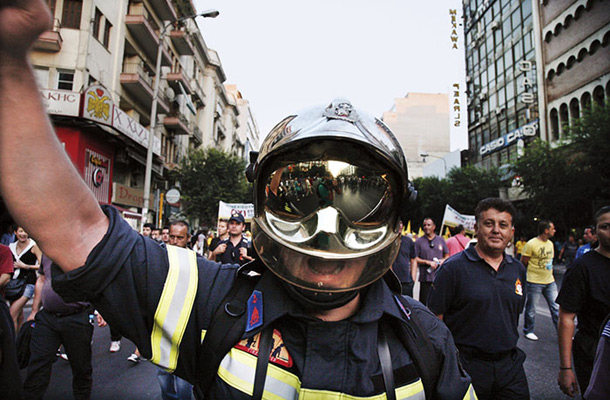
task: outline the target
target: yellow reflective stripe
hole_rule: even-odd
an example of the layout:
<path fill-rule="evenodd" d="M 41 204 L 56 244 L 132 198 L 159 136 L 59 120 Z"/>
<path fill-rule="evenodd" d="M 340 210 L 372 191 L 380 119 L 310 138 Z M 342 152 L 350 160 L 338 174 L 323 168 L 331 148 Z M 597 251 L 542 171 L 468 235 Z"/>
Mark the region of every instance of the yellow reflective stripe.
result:
<path fill-rule="evenodd" d="M 269 363 L 266 377 L 263 398 L 273 400 L 387 400 L 386 394 L 364 397 L 359 397 L 337 392 L 301 388 L 301 382 L 299 377 Z M 257 360 L 256 356 L 234 348 L 223 358 L 217 374 L 230 386 L 246 394 L 251 396 L 253 392 L 253 385 Z M 396 389 L 396 396 L 398 400 L 425 400 L 424 388 L 421 379 Z"/>
<path fill-rule="evenodd" d="M 218 375 L 229 385 L 249 395 L 252 395 L 257 359 L 254 355 L 233 348 L 223 359 L 218 370 Z M 270 363 L 268 366 L 263 397 L 265 399 L 280 400 L 284 399 L 295 400 L 298 398 L 298 394 L 301 384 L 300 380 L 297 376 L 286 371 Z"/>
<path fill-rule="evenodd" d="M 463 399 L 466 400 L 478 400 L 478 398 L 476 395 L 476 393 L 471 383 Z"/>
<path fill-rule="evenodd" d="M 201 333 L 201 343 L 203 343 L 205 336 L 207 332 L 207 330 L 202 330 Z"/>
<path fill-rule="evenodd" d="M 352 396 L 347 394 L 329 391 L 308 389 L 304 388 L 300 392 L 299 400 L 384 400 L 388 398 L 385 393 L 373 396 L 365 397 Z M 425 394 L 423 385 L 420 379 L 417 381 L 412 383 L 395 389 L 397 400 L 425 400 Z"/>
<path fill-rule="evenodd" d="M 179 354 L 179 347 L 195 300 L 198 283 L 198 274 L 196 252 L 168 245 L 167 248 L 169 264 L 168 274 L 164 286 L 154 317 L 153 329 L 151 334 L 152 356 L 151 361 L 170 372 L 175 370 Z"/>

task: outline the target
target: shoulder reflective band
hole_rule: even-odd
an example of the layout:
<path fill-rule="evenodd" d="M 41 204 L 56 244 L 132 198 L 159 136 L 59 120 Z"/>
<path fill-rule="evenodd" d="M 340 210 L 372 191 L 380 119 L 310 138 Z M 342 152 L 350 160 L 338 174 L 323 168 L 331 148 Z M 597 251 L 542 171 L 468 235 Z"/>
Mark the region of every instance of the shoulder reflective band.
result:
<path fill-rule="evenodd" d="M 180 345 L 194 302 L 198 285 L 198 273 L 196 253 L 190 250 L 168 245 L 167 249 L 169 262 L 169 269 L 160 300 L 155 313 L 153 328 L 151 336 L 152 354 L 151 362 L 171 372 L 175 370 L 177 363 Z"/>
<path fill-rule="evenodd" d="M 472 385 L 471 383 L 465 395 L 464 396 L 463 400 L 478 400 L 478 398 Z"/>
<path fill-rule="evenodd" d="M 386 393 L 373 396 L 360 397 L 332 391 L 301 388 L 301 381 L 297 376 L 282 369 L 269 363 L 263 396 L 264 399 L 285 400 L 386 400 Z M 253 392 L 253 384 L 257 358 L 253 355 L 234 348 L 223 359 L 219 368 L 218 373 L 222 380 L 232 387 L 246 394 L 251 396 Z M 400 400 L 425 400 L 424 387 L 420 379 L 414 382 L 396 389 L 396 398 Z"/>

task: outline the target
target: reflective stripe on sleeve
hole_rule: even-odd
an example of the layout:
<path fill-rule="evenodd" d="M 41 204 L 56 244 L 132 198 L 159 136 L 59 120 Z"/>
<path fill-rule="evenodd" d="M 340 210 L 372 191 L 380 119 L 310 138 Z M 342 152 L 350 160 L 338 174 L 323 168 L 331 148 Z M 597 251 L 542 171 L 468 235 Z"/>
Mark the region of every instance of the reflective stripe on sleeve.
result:
<path fill-rule="evenodd" d="M 151 336 L 152 354 L 151 361 L 170 372 L 174 371 L 176 367 L 179 353 L 179 348 L 195 299 L 198 283 L 198 273 L 196 253 L 190 250 L 168 245 L 167 249 L 169 262 L 169 269 L 160 300 L 155 313 L 153 328 Z"/>
<path fill-rule="evenodd" d="M 301 388 L 301 382 L 299 377 L 269 363 L 266 377 L 263 398 L 275 400 L 387 400 L 385 393 L 373 396 L 361 397 L 330 391 Z M 218 374 L 222 380 L 232 387 L 248 395 L 252 395 L 257 358 L 253 355 L 234 348 L 223 358 L 218 371 Z M 417 381 L 396 389 L 396 397 L 400 400 L 426 400 L 422 380 Z"/>
<path fill-rule="evenodd" d="M 463 399 L 466 400 L 478 400 L 478 398 L 476 395 L 476 393 L 471 383 Z"/>

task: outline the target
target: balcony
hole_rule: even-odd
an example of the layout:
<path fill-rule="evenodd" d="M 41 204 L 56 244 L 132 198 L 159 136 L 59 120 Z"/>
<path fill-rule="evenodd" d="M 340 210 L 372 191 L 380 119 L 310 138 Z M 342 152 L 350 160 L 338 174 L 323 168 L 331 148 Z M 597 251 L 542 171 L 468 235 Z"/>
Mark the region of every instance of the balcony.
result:
<path fill-rule="evenodd" d="M 150 0 L 150 3 L 153 9 L 156 10 L 157 14 L 161 20 L 168 21 L 174 21 L 178 19 L 178 17 L 170 0 Z"/>
<path fill-rule="evenodd" d="M 55 18 L 53 29 L 46 31 L 41 34 L 33 45 L 33 49 L 35 50 L 47 52 L 58 52 L 61 50 L 63 41 L 60 32 L 61 25 L 59 20 Z"/>
<path fill-rule="evenodd" d="M 159 42 L 159 37 L 156 31 L 157 27 L 148 16 L 148 13 L 144 7 L 130 7 L 130 13 L 126 17 L 126 26 L 136 42 L 148 58 L 154 64 L 156 61 Z M 171 57 L 164 45 L 162 51 L 161 64 L 164 66 L 171 66 Z"/>
<path fill-rule="evenodd" d="M 166 129 L 173 131 L 174 135 L 188 135 L 190 132 L 189 122 L 183 114 L 178 111 L 175 111 L 170 114 L 165 115 L 163 123 Z"/>
<path fill-rule="evenodd" d="M 193 125 L 193 129 L 192 129 L 190 137 L 193 142 L 194 142 L 195 146 L 200 146 L 203 142 L 202 132 L 201 131 L 197 125 Z"/>
<path fill-rule="evenodd" d="M 190 85 L 189 80 L 186 75 L 182 70 L 178 70 L 178 72 L 170 72 L 166 74 L 166 79 L 168 83 L 177 94 L 181 94 L 180 85 L 181 84 L 187 94 L 191 94 L 192 90 Z"/>
<path fill-rule="evenodd" d="M 169 35 L 171 40 L 179 54 L 180 55 L 194 55 L 194 49 L 191 43 L 188 33 L 184 30 L 172 30 Z"/>
<path fill-rule="evenodd" d="M 141 62 L 126 62 L 123 67 L 123 71 L 120 76 L 120 81 L 125 90 L 139 103 L 144 105 L 149 111 L 152 105 L 154 80 L 146 71 L 145 71 Z M 158 102 L 159 113 L 165 113 L 169 112 L 169 107 L 167 102 L 162 95 L 160 96 Z"/>

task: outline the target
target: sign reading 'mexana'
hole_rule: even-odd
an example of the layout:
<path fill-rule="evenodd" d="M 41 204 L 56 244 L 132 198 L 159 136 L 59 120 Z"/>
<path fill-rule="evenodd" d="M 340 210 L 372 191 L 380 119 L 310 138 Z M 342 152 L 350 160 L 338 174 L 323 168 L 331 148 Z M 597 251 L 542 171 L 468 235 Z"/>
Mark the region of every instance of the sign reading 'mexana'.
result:
<path fill-rule="evenodd" d="M 539 120 L 537 119 L 492 141 L 481 146 L 479 151 L 481 156 L 493 153 L 511 145 L 517 142 L 519 138 L 535 136 L 538 132 Z"/>

